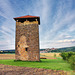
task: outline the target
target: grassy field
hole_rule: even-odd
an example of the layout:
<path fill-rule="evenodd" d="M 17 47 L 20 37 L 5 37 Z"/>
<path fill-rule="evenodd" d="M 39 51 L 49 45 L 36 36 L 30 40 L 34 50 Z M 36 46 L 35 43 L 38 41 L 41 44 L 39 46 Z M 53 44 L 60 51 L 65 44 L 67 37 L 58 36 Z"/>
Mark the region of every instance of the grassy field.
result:
<path fill-rule="evenodd" d="M 22 67 L 32 67 L 32 68 L 44 68 L 44 69 L 51 69 L 51 70 L 64 70 L 64 71 L 67 71 L 69 73 L 69 75 L 71 74 L 71 75 L 75 75 L 75 72 L 74 73 L 69 63 L 66 62 L 66 61 L 62 60 L 62 58 L 61 58 L 60 53 L 40 53 L 40 57 L 45 57 L 48 58 L 48 59 L 41 59 L 41 62 L 14 61 L 15 60 L 15 54 L 0 54 L 0 64 L 5 64 L 5 65 L 22 66 Z M 53 56 L 56 54 L 56 57 Z M 54 58 L 57 58 L 57 59 L 54 59 Z M 49 58 L 51 58 L 49 59 Z"/>
<path fill-rule="evenodd" d="M 11 59 L 12 60 L 0 60 L 0 64 L 10 65 L 17 66 L 27 67 L 40 68 L 48 69 L 57 70 L 61 70 L 68 71 L 72 71 L 71 66 L 70 68 L 70 64 L 69 64 L 65 61 L 59 58 L 57 59 L 41 59 L 41 62 L 35 62 L 21 61 L 15 61 Z"/>

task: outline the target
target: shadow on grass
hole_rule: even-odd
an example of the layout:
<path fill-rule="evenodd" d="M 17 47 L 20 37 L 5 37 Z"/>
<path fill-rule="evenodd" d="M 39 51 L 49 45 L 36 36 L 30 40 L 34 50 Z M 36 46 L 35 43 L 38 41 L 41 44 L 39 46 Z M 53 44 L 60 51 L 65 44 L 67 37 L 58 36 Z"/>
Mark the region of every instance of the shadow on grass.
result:
<path fill-rule="evenodd" d="M 14 62 L 30 62 L 37 63 L 35 62 L 40 63 L 65 63 L 67 61 L 62 60 L 52 59 L 54 60 L 46 59 L 42 59 L 39 61 L 26 61 L 18 60 L 14 60 Z"/>
<path fill-rule="evenodd" d="M 14 62 L 41 62 L 41 60 L 39 61 L 28 61 L 18 60 L 14 60 Z"/>

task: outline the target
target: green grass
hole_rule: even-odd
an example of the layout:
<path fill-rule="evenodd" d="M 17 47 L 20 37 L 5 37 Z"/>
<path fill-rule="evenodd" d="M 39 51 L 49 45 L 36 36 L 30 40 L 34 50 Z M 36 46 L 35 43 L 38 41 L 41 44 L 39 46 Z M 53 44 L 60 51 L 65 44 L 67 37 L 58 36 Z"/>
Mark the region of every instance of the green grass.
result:
<path fill-rule="evenodd" d="M 0 60 L 0 64 L 10 65 L 17 66 L 27 67 L 40 68 L 48 69 L 57 70 L 61 70 L 68 71 L 72 71 L 71 66 L 70 68 L 70 64 L 63 60 L 59 58 L 57 59 L 41 59 L 41 62 L 32 62 L 28 61 L 30 62 L 26 61 L 21 61 L 7 60 Z"/>

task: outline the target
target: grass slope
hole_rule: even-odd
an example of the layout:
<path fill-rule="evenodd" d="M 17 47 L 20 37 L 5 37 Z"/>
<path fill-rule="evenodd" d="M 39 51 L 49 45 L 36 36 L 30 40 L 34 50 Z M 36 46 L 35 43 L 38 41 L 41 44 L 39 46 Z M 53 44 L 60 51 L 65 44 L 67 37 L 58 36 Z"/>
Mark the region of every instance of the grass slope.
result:
<path fill-rule="evenodd" d="M 65 61 L 61 59 L 41 59 L 41 62 L 31 62 L 25 61 L 21 61 L 7 60 L 0 60 L 0 64 L 10 65 L 17 66 L 28 67 L 39 68 L 50 69 L 55 70 L 59 70 L 72 71 L 71 66 L 70 68 L 70 64 L 69 64 Z"/>

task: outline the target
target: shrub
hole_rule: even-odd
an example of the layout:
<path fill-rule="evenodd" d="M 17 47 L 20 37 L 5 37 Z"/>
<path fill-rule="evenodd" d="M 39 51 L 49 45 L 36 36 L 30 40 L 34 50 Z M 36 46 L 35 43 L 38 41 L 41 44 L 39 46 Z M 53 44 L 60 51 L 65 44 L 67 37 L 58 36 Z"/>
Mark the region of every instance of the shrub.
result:
<path fill-rule="evenodd" d="M 56 54 L 54 54 L 54 57 L 56 57 Z"/>
<path fill-rule="evenodd" d="M 68 54 L 67 52 L 63 52 L 59 55 L 65 60 L 67 60 Z"/>
<path fill-rule="evenodd" d="M 64 60 L 66 60 L 70 63 L 72 68 L 75 70 L 75 52 L 64 52 L 60 54 Z"/>
<path fill-rule="evenodd" d="M 68 61 L 71 56 L 74 55 L 75 55 L 75 52 L 64 52 L 60 54 L 63 59 Z"/>
<path fill-rule="evenodd" d="M 75 70 L 75 55 L 72 55 L 69 59 L 69 63 L 70 63 L 72 68 Z"/>
<path fill-rule="evenodd" d="M 75 52 L 68 52 L 68 58 L 69 58 L 73 55 L 75 55 Z"/>

